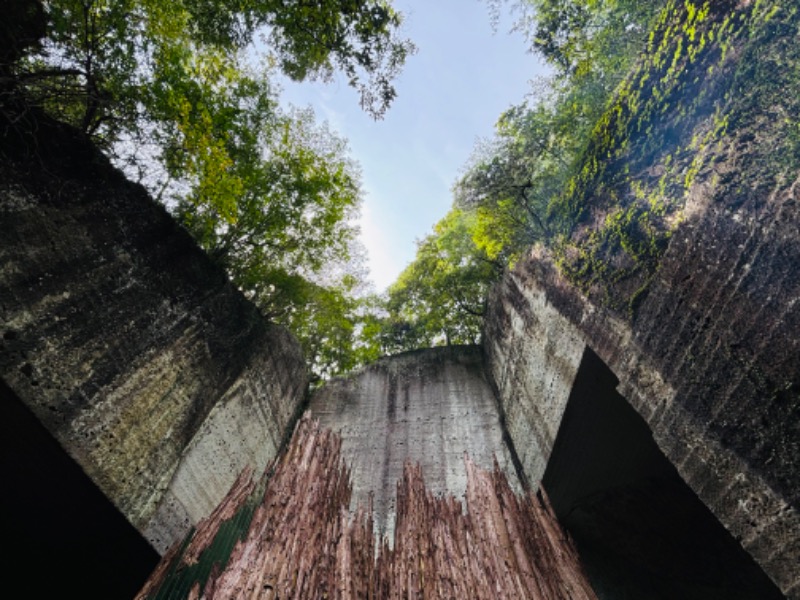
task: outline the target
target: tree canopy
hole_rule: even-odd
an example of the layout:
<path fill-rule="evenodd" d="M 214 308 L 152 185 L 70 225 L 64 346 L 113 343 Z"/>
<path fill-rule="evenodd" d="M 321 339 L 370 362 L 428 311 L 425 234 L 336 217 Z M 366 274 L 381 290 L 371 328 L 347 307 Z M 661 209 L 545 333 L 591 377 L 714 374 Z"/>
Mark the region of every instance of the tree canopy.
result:
<path fill-rule="evenodd" d="M 526 34 L 531 50 L 542 56 L 550 66 L 553 74 L 538 86 L 540 91 L 522 104 L 508 108 L 498 119 L 494 138 L 480 142 L 453 188 L 453 211 L 436 226 L 435 233 L 420 242 L 415 259 L 388 291 L 388 334 L 398 350 L 430 345 L 478 341 L 481 325 L 479 306 L 501 271 L 513 264 L 536 244 L 551 245 L 570 232 L 575 217 L 560 200 L 578 171 L 592 130 L 605 110 L 611 96 L 645 46 L 650 24 L 666 1 L 648 3 L 629 0 L 487 0 L 496 14 L 510 5 L 517 13 L 516 29 Z"/>
<path fill-rule="evenodd" d="M 402 17 L 385 0 L 225 0 L 55 0 L 37 5 L 44 28 L 41 44 L 28 44 L 26 55 L 9 55 L 3 67 L 29 101 L 90 135 L 130 176 L 140 181 L 182 221 L 199 243 L 269 318 L 289 326 L 300 337 L 317 376 L 327 375 L 351 367 L 357 353 L 357 306 L 364 286 L 355 223 L 361 200 L 360 174 L 346 144 L 307 110 L 287 110 L 280 107 L 274 75 L 279 71 L 296 80 L 328 78 L 340 72 L 359 93 L 362 109 L 379 119 L 397 96 L 392 82 L 415 47 L 398 33 Z"/>
<path fill-rule="evenodd" d="M 517 13 L 516 28 L 526 34 L 531 50 L 545 58 L 553 71 L 537 95 L 501 114 L 494 137 L 481 143 L 453 186 L 453 208 L 418 245 L 416 258 L 382 297 L 368 291 L 355 222 L 361 200 L 360 172 L 344 141 L 307 111 L 281 109 L 273 82 L 276 71 L 298 80 L 330 77 L 340 72 L 360 94 L 362 108 L 377 118 L 385 114 L 396 94 L 392 82 L 415 46 L 398 35 L 402 17 L 385 0 L 170 0 L 52 0 L 45 7 L 46 34 L 42 45 L 28 44 L 29 54 L 4 59 L 3 73 L 10 73 L 31 100 L 92 136 L 131 175 L 137 178 L 173 211 L 206 250 L 269 318 L 288 325 L 301 339 L 317 378 L 329 377 L 387 353 L 441 344 L 479 342 L 487 291 L 501 273 L 537 244 L 554 244 L 573 227 L 574 215 L 561 200 L 579 169 L 593 128 L 606 110 L 609 99 L 645 45 L 651 22 L 667 0 L 648 3 L 629 0 L 487 0 L 496 12 L 510 5 Z"/>
<path fill-rule="evenodd" d="M 475 227 L 476 215 L 455 208 L 434 226 L 434 231 L 419 242 L 415 260 L 403 271 L 387 293 L 386 308 L 388 315 L 383 323 L 382 350 L 389 353 L 438 345 L 479 343 L 488 287 L 500 274 L 499 263 L 490 259 L 484 250 L 475 245 L 469 231 Z"/>

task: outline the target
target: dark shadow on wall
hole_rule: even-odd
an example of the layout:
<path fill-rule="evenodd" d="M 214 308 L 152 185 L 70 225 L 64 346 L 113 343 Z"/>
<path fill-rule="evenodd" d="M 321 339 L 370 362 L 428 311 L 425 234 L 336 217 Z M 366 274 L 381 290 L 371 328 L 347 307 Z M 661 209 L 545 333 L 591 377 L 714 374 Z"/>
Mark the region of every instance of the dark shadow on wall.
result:
<path fill-rule="evenodd" d="M 4 382 L 0 381 L 0 476 L 3 482 L 0 504 L 0 531 L 5 549 L 2 570 L 5 589 L 15 590 L 16 597 L 36 599 L 65 598 L 124 600 L 133 598 L 157 564 L 159 555 L 103 494 Z"/>
<path fill-rule="evenodd" d="M 591 581 L 600 599 L 673 600 L 768 600 L 785 598 L 774 584 L 685 483 L 654 441 L 648 425 L 616 390 L 618 379 L 592 350 L 586 349 L 581 363 L 543 480 L 543 485 L 561 522 L 574 538 Z"/>

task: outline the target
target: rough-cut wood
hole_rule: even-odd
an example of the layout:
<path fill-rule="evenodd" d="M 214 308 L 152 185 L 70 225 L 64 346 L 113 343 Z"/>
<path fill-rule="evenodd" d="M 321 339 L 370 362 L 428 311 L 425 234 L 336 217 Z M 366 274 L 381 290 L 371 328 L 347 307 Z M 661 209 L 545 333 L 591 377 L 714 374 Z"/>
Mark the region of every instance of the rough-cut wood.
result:
<path fill-rule="evenodd" d="M 196 564 L 200 555 L 210 544 L 217 533 L 221 522 L 232 519 L 255 489 L 255 483 L 252 478 L 253 470 L 246 467 L 235 481 L 230 491 L 224 499 L 210 515 L 199 523 L 196 534 L 192 537 L 190 542 L 183 553 L 183 560 L 187 565 Z"/>
<path fill-rule="evenodd" d="M 341 438 L 312 420 L 302 419 L 286 453 L 274 467 L 244 536 L 238 541 L 224 567 L 217 563 L 205 580 L 169 591 L 170 576 L 204 559 L 203 553 L 210 548 L 221 527 L 235 517 L 255 487 L 250 474 L 242 474 L 219 509 L 201 523 L 185 548 L 171 553 L 136 598 L 195 598 L 199 600 L 243 599 L 364 598 L 386 599 L 405 598 L 542 599 L 587 600 L 596 598 L 582 571 L 574 546 L 559 526 L 544 494 L 517 496 L 499 468 L 487 472 L 464 456 L 468 477 L 466 506 L 451 495 L 435 495 L 426 488 L 421 467 L 408 461 L 397 487 L 398 513 L 393 547 L 388 539 L 376 540 L 370 506 L 358 508 L 354 515 L 348 509 L 352 491 L 349 471 L 341 457 Z"/>

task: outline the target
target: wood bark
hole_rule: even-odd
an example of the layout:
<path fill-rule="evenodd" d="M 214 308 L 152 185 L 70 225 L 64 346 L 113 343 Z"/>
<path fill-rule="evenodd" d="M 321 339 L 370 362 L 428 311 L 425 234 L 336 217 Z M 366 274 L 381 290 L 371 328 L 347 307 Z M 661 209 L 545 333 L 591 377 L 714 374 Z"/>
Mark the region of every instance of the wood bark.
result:
<path fill-rule="evenodd" d="M 397 521 L 394 543 L 375 537 L 371 506 L 360 506 L 352 515 L 348 509 L 351 495 L 350 474 L 341 457 L 341 439 L 307 418 L 300 421 L 286 453 L 265 473 L 264 485 L 255 485 L 250 472 L 241 475 L 220 507 L 197 527 L 191 539 L 167 555 L 137 598 L 195 598 L 199 600 L 246 599 L 446 599 L 469 598 L 477 599 L 592 600 L 596 598 L 586 579 L 573 543 L 560 527 L 544 493 L 516 495 L 497 464 L 492 472 L 479 468 L 465 455 L 468 478 L 466 506 L 453 496 L 437 496 L 426 489 L 421 466 L 408 462 L 397 486 Z M 221 526 L 235 515 L 255 492 L 262 495 L 242 538 L 237 542 L 224 564 L 215 563 L 205 581 L 195 581 L 191 588 L 165 593 L 170 575 L 203 561 L 203 552 L 210 547 Z"/>

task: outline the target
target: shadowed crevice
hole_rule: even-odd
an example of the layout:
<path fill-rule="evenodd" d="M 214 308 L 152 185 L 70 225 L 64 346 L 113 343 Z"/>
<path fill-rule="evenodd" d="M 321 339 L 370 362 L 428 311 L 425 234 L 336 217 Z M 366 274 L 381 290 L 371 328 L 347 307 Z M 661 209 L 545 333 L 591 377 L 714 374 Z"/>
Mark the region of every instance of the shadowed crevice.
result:
<path fill-rule="evenodd" d="M 633 598 L 651 600 L 776 599 L 785 597 L 686 484 L 656 444 L 646 423 L 616 390 L 618 379 L 594 352 L 587 347 L 576 378 L 543 480 L 558 518 L 574 538 L 591 581 L 600 598 Z"/>

